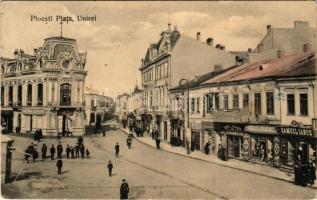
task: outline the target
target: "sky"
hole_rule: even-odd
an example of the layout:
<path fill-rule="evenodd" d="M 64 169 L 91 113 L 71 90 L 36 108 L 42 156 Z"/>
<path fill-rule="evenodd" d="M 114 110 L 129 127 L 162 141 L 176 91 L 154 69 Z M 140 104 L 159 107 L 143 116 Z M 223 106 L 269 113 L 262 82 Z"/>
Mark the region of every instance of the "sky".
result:
<path fill-rule="evenodd" d="M 234 51 L 245 51 L 249 48 L 254 48 L 266 33 L 266 25 L 270 24 L 274 27 L 292 28 L 294 21 L 308 21 L 311 27 L 316 27 L 317 19 L 317 4 L 313 1 L 289 2 L 244 2 L 240 1 L 236 2 L 223 1 L 215 2 L 198 1 L 154 2 L 138 1 L 126 2 L 115 1 L 109 2 L 82 2 L 10 2 L 0 2 L 1 19 L 0 24 L 0 57 L 13 57 L 13 49 L 24 49 L 26 53 L 33 54 L 33 49 L 42 46 L 44 37 L 60 36 L 60 25 L 55 19 L 51 22 L 31 21 L 31 15 L 42 17 L 59 15 L 76 17 L 78 15 L 87 16 L 96 16 L 97 21 L 87 22 L 80 22 L 76 21 L 63 24 L 63 36 L 76 39 L 79 51 L 87 51 L 86 69 L 88 73 L 86 80 L 86 86 L 105 93 L 105 95 L 113 97 L 124 92 L 131 92 L 137 83 L 140 87 L 141 81 L 139 67 L 149 45 L 158 41 L 162 31 L 167 29 L 168 21 L 182 33 L 194 38 L 197 32 L 201 32 L 202 41 L 209 37 L 214 38 L 214 44 L 220 43 L 225 45 L 227 50 Z"/>

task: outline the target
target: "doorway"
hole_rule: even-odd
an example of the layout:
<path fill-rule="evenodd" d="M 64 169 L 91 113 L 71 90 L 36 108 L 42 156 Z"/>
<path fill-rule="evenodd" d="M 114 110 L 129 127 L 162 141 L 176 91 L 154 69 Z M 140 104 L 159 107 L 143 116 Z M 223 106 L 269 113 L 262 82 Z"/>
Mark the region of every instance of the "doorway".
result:
<path fill-rule="evenodd" d="M 239 158 L 240 156 L 240 149 L 241 141 L 240 137 L 234 136 L 228 136 L 227 139 L 228 137 L 227 141 L 228 145 L 228 156 L 231 157 Z"/>

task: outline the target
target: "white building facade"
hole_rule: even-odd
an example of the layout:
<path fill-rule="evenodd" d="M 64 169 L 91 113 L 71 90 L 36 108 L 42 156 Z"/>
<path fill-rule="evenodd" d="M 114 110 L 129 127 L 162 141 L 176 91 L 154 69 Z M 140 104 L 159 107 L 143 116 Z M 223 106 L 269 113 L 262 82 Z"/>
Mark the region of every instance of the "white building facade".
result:
<path fill-rule="evenodd" d="M 23 50 L 16 50 L 14 53 L 14 58 L 0 58 L 1 68 L 1 124 L 6 127 L 7 132 L 34 133 L 35 129 L 42 129 L 43 135 L 55 136 L 59 133 L 64 133 L 67 129 L 74 135 L 83 135 L 85 130 L 84 127 L 85 123 L 84 114 L 84 94 L 85 78 L 87 74 L 85 70 L 86 53 L 79 53 L 77 47 L 76 40 L 63 37 L 51 37 L 44 40 L 43 46 L 34 50 L 34 55 L 25 54 Z"/>

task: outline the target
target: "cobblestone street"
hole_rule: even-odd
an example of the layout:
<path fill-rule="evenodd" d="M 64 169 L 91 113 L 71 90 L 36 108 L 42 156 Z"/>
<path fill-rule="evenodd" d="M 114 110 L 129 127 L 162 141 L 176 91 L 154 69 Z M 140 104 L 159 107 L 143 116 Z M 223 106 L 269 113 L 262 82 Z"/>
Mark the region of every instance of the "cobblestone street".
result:
<path fill-rule="evenodd" d="M 130 186 L 130 198 L 201 198 L 206 199 L 233 198 L 312 198 L 316 197 L 316 191 L 311 188 L 296 186 L 290 183 L 218 165 L 157 150 L 133 139 L 132 149 L 127 149 L 126 142 L 126 134 L 119 130 L 111 128 L 103 138 L 100 134 L 87 136 L 84 140 L 85 146 L 91 151 L 91 158 L 66 159 L 64 155 L 64 165 L 62 175 L 57 176 L 56 160 L 39 161 L 27 164 L 23 159 L 23 155 L 15 151 L 12 169 L 13 175 L 20 174 L 18 180 L 2 186 L 2 196 L 9 198 L 119 198 L 119 189 L 122 178 L 126 179 Z M 32 141 L 24 137 L 14 137 L 16 147 L 24 147 Z M 110 159 L 114 163 L 113 177 L 108 177 L 106 165 Z M 39 149 L 44 141 L 49 146 L 58 144 L 56 139 L 45 139 L 37 145 Z M 63 147 L 67 144 L 73 145 L 77 142 L 75 138 L 62 138 Z M 120 155 L 117 159 L 114 154 L 114 145 L 118 141 L 120 145 Z"/>

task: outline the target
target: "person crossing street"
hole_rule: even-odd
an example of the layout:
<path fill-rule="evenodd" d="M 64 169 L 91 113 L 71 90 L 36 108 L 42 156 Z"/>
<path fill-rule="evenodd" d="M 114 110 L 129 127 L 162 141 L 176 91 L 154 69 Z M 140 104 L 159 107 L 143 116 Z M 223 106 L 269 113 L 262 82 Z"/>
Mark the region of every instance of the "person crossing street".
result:
<path fill-rule="evenodd" d="M 118 143 L 118 141 L 115 146 L 115 150 L 116 156 L 117 158 L 119 155 L 120 147 Z"/>
<path fill-rule="evenodd" d="M 112 174 L 113 165 L 110 160 L 107 166 L 109 174 L 109 178 L 110 176 L 111 178 Z"/>

